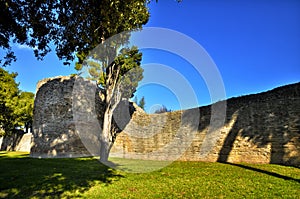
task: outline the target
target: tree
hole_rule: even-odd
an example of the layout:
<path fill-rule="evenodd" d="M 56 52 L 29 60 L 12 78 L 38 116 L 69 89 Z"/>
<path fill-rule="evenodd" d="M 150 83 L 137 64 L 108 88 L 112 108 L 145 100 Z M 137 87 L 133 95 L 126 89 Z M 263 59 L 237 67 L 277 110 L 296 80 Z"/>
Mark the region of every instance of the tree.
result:
<path fill-rule="evenodd" d="M 144 95 L 139 102 L 138 106 L 142 108 L 144 111 L 145 109 L 145 100 Z"/>
<path fill-rule="evenodd" d="M 100 159 L 102 162 L 106 162 L 111 148 L 120 130 L 113 117 L 116 116 L 115 111 L 118 106 L 122 104 L 121 101 L 126 101 L 133 96 L 139 81 L 143 78 L 143 69 L 140 67 L 142 58 L 142 53 L 134 46 L 130 48 L 126 47 L 119 50 L 118 51 L 119 45 L 109 45 L 104 48 L 112 48 L 108 55 L 97 50 L 104 50 L 102 49 L 97 49 L 85 58 L 87 59 L 81 63 L 83 64 L 77 64 L 78 69 L 82 70 L 86 69 L 89 74 L 89 78 L 96 81 L 101 91 L 100 95 L 101 95 L 105 104 L 105 109 L 103 116 L 102 131 L 100 137 Z M 112 44 L 116 42 L 108 42 Z"/>
<path fill-rule="evenodd" d="M 88 65 L 92 66 L 89 72 L 96 79 L 104 97 L 105 107 L 106 107 L 103 122 L 103 131 L 101 137 L 101 160 L 106 161 L 108 156 L 109 151 L 115 138 L 115 134 L 112 130 L 112 116 L 115 108 L 122 98 L 126 98 L 131 97 L 134 92 L 138 82 L 142 77 L 142 69 L 140 65 L 142 54 L 134 47 L 121 49 L 120 54 L 117 53 L 117 49 L 128 42 L 130 34 L 124 35 L 124 38 L 119 39 L 120 43 L 113 47 L 107 47 L 106 50 L 111 51 L 108 57 L 99 52 L 97 57 L 91 56 L 90 52 L 100 44 L 104 44 L 107 39 L 122 32 L 141 29 L 143 25 L 147 23 L 149 16 L 147 5 L 152 0 L 134 0 L 130 1 L 110 0 L 53 0 L 49 1 L 21 0 L 0 0 L 0 46 L 6 51 L 6 55 L 0 62 L 4 67 L 17 60 L 11 47 L 11 42 L 31 47 L 34 51 L 35 56 L 39 59 L 43 59 L 43 57 L 51 51 L 50 44 L 54 45 L 57 55 L 60 60 L 64 60 L 64 64 L 68 64 L 77 57 L 78 59 L 75 68 L 80 71 L 84 65 Z M 95 62 L 84 62 L 91 57 Z M 96 68 L 100 66 L 102 72 L 98 73 Z M 97 61 L 101 63 L 97 65 Z"/>
<path fill-rule="evenodd" d="M 2 135 L 6 134 L 10 134 L 16 127 L 22 126 L 26 126 L 26 124 L 30 124 L 32 120 L 33 112 L 33 108 L 34 94 L 29 92 L 20 92 L 18 88 L 18 84 L 16 83 L 15 79 L 17 75 L 16 73 L 9 73 L 2 68 L 0 68 L 0 130 L 2 130 Z"/>
<path fill-rule="evenodd" d="M 23 45 L 26 45 L 34 49 L 35 56 L 40 60 L 51 50 L 50 43 L 55 46 L 56 53 L 59 59 L 64 60 L 64 64 L 68 64 L 75 59 L 75 52 L 78 59 L 76 65 L 76 69 L 80 70 L 85 63 L 84 62 L 88 57 L 92 49 L 99 45 L 104 43 L 107 39 L 124 31 L 141 29 L 143 25 L 147 23 L 149 16 L 147 5 L 150 1 L 148 0 L 134 0 L 125 2 L 117 0 L 80 0 L 76 1 L 72 0 L 63 0 L 41 1 L 29 0 L 25 1 L 21 0 L 0 0 L 0 45 L 6 52 L 2 65 L 6 66 L 16 59 L 11 47 L 10 41 Z M 114 108 L 117 103 L 117 97 L 121 97 L 125 95 L 113 95 L 123 86 L 117 86 L 121 76 L 130 70 L 140 74 L 142 69 L 136 66 L 140 66 L 141 55 L 135 47 L 128 49 L 122 49 L 123 52 L 115 59 L 117 53 L 110 54 L 112 57 L 93 57 L 97 60 L 103 60 L 101 65 L 103 73 L 99 75 L 98 82 L 103 89 L 103 93 L 105 97 L 106 109 L 104 116 L 101 150 L 101 160 L 107 160 L 110 143 L 113 142 L 114 136 L 109 132 L 111 128 L 111 120 Z M 116 47 L 106 49 L 114 50 L 128 42 L 129 35 L 119 41 L 122 42 Z M 141 75 L 138 75 L 136 79 L 132 82 L 136 85 L 137 80 L 141 79 Z M 129 77 L 122 78 L 124 82 L 128 81 Z M 90 69 L 91 73 L 95 72 L 95 69 Z M 136 87 L 129 84 L 131 89 Z"/>
<path fill-rule="evenodd" d="M 167 112 L 171 112 L 171 109 L 167 109 L 165 105 L 163 105 L 163 106 L 156 110 L 154 113 L 158 114 Z"/>
<path fill-rule="evenodd" d="M 12 49 L 11 42 L 29 46 L 34 50 L 34 54 L 38 59 L 42 59 L 47 53 L 51 51 L 50 43 L 54 45 L 58 58 L 65 61 L 64 64 L 69 64 L 75 57 L 73 52 L 80 52 L 79 54 L 84 57 L 94 48 L 108 38 L 121 32 L 140 28 L 148 21 L 149 15 L 146 4 L 150 2 L 146 0 L 136 0 L 123 2 L 118 0 L 76 0 L 53 0 L 49 1 L 23 0 L 0 0 L 0 47 L 6 51 L 6 55 L 3 58 L 1 64 L 5 66 L 16 60 L 16 58 Z"/>
<path fill-rule="evenodd" d="M 144 110 L 145 110 L 145 100 L 144 95 L 138 102 L 138 99 L 136 95 L 133 100 L 134 103 L 138 105 L 138 106 Z"/>
<path fill-rule="evenodd" d="M 29 128 L 31 128 L 33 119 L 33 112 L 34 98 L 34 94 L 30 92 L 21 92 L 19 96 L 18 97 L 17 104 L 14 113 L 14 114 L 19 117 L 16 118 L 16 122 L 18 126 L 23 126 L 25 127 L 25 131 L 28 132 Z"/>
<path fill-rule="evenodd" d="M 15 120 L 16 118 L 14 114 L 13 114 L 15 106 L 15 102 L 18 97 L 18 85 L 15 81 L 15 77 L 18 75 L 15 73 L 11 73 L 11 74 L 4 70 L 4 69 L 0 68 L 0 129 L 2 129 L 2 134 L 11 133 L 14 128 L 16 124 Z"/>
<path fill-rule="evenodd" d="M 114 35 L 114 39 L 110 40 L 104 35 L 101 36 L 100 44 L 91 51 L 81 51 L 76 54 L 78 59 L 75 69 L 80 70 L 87 70 L 91 79 L 96 81 L 101 91 L 100 95 L 101 95 L 105 105 L 103 116 L 102 129 L 100 136 L 100 161 L 106 162 L 108 158 L 110 150 L 120 130 L 113 117 L 117 115 L 115 111 L 122 101 L 126 101 L 133 96 L 139 81 L 143 78 L 143 69 L 139 66 L 141 65 L 142 55 L 136 46 L 128 46 L 130 34 L 127 30 L 135 30 L 140 28 L 147 22 L 149 15 L 148 11 L 146 7 L 146 2 L 140 0 L 138 1 L 132 1 L 127 4 L 128 7 L 125 14 L 127 15 L 128 19 L 123 22 L 124 18 L 120 21 L 113 18 L 111 19 L 114 24 L 113 28 L 117 28 L 117 30 L 112 33 L 121 33 L 123 34 Z M 124 9 L 124 4 L 117 2 L 117 6 L 120 6 L 120 9 Z M 125 27 L 123 23 L 127 24 Z"/>

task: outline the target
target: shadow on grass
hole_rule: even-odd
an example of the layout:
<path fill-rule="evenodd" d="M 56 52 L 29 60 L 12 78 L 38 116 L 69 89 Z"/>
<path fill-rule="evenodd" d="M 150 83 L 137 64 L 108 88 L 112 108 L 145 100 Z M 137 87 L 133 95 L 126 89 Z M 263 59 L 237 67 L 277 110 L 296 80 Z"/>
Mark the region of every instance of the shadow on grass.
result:
<path fill-rule="evenodd" d="M 275 177 L 280 178 L 286 180 L 293 181 L 299 183 L 300 183 L 300 179 L 296 179 L 291 177 L 282 175 L 277 173 L 264 170 L 252 167 L 245 165 L 233 163 L 232 163 L 227 162 L 223 164 L 228 164 L 230 165 L 239 167 L 245 169 L 261 173 L 269 175 Z"/>
<path fill-rule="evenodd" d="M 105 187 L 124 176 L 118 174 L 113 170 L 102 164 L 98 160 L 91 158 L 57 159 L 36 159 L 25 157 L 23 153 L 21 157 L 6 157 L 1 153 L 0 162 L 0 198 L 30 198 L 28 197 L 43 198 L 47 197 L 54 198 L 59 198 L 63 197 L 68 198 L 75 197 L 79 197 L 93 186 L 97 184 L 103 184 Z"/>

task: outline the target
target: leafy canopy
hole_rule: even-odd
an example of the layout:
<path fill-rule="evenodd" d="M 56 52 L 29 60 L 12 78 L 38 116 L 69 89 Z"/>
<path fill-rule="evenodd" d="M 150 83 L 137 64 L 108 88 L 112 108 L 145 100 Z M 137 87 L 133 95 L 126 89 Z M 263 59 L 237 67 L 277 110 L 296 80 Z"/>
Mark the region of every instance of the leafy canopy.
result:
<path fill-rule="evenodd" d="M 112 59 L 112 63 L 108 63 L 108 58 L 106 56 L 102 57 L 104 53 L 94 53 L 87 58 L 83 64 L 76 64 L 78 70 L 82 70 L 86 69 L 88 73 L 89 79 L 96 80 L 98 85 L 103 89 L 103 92 L 105 92 L 113 86 L 112 80 L 116 82 L 115 87 L 116 87 L 114 95 L 117 91 L 121 95 L 120 98 L 131 98 L 136 90 L 139 81 L 141 81 L 143 77 L 143 70 L 141 67 L 142 54 L 135 45 L 132 47 L 122 48 L 118 54 L 114 54 L 116 57 Z M 84 65 L 87 68 L 83 68 Z"/>
<path fill-rule="evenodd" d="M 49 44 L 54 44 L 56 53 L 59 59 L 65 60 L 64 64 L 69 64 L 75 57 L 75 52 L 79 52 L 80 56 L 79 61 L 83 61 L 90 51 L 106 39 L 121 32 L 135 29 L 139 29 L 148 22 L 149 14 L 146 4 L 150 2 L 146 0 L 132 0 L 128 1 L 114 0 L 53 0 L 44 1 L 28 0 L 0 0 L 0 47 L 6 51 L 6 55 L 2 59 L 1 64 L 5 66 L 16 60 L 16 58 L 12 49 L 11 42 L 29 46 L 34 50 L 35 55 L 38 59 L 42 59 L 51 49 Z"/>

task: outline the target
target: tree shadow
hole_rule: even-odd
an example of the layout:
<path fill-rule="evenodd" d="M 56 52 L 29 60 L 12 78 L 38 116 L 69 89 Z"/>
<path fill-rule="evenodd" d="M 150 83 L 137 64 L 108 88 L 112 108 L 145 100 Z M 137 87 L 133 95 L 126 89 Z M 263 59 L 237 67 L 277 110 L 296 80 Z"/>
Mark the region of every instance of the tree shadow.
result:
<path fill-rule="evenodd" d="M 227 162 L 230 154 L 233 149 L 234 143 L 238 136 L 239 136 L 256 145 L 257 148 L 269 148 L 270 158 L 269 163 L 298 166 L 299 162 L 299 158 L 297 154 L 300 154 L 300 150 L 296 146 L 299 144 L 300 133 L 300 109 L 296 107 L 300 102 L 299 96 L 300 90 L 300 84 L 295 84 L 275 89 L 269 92 L 229 99 L 227 102 L 227 123 L 233 118 L 235 112 L 237 112 L 237 118 L 226 137 L 219 153 L 218 162 Z M 293 150 L 294 155 L 291 155 L 291 150 Z M 287 147 L 296 147 L 292 149 Z"/>
<path fill-rule="evenodd" d="M 285 180 L 294 181 L 298 183 L 300 183 L 300 179 L 296 179 L 292 177 L 286 176 L 273 172 L 260 169 L 252 167 L 245 165 L 233 163 L 228 162 L 224 164 L 227 164 L 238 167 L 249 170 L 261 173 L 272 176 L 278 178 L 284 179 Z"/>
<path fill-rule="evenodd" d="M 227 162 L 230 153 L 233 147 L 234 143 L 235 140 L 238 134 L 238 130 L 235 128 L 233 128 L 227 135 L 222 147 L 219 153 L 219 155 L 217 161 L 218 162 Z"/>
<path fill-rule="evenodd" d="M 27 157 L 17 158 L 0 157 L 0 167 L 2 172 L 0 174 L 0 198 L 27 198 L 31 197 L 42 198 L 48 197 L 55 198 L 67 198 L 80 197 L 85 192 L 97 184 L 103 184 L 107 186 L 120 179 L 124 177 L 108 167 L 102 164 L 98 161 L 92 158 L 74 158 L 68 159 L 64 158 L 58 159 L 39 159 L 29 158 L 27 154 Z"/>

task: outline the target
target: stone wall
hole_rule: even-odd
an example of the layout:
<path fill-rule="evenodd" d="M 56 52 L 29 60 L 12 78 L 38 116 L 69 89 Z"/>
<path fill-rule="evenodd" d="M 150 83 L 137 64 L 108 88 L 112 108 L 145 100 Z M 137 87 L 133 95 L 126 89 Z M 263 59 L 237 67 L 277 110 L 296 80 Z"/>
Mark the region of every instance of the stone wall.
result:
<path fill-rule="evenodd" d="M 237 162 L 260 163 L 272 163 L 294 165 L 300 165 L 300 83 L 282 87 L 263 93 L 228 99 L 225 124 L 220 128 L 214 129 L 220 133 L 216 143 L 211 149 L 209 153 L 204 156 L 201 155 L 202 146 L 208 141 L 206 138 L 211 122 L 211 106 L 207 106 L 189 110 L 166 113 L 159 115 L 149 115 L 137 113 L 133 114 L 132 122 L 126 128 L 118 137 L 110 155 L 113 156 L 131 158 L 151 159 L 155 160 L 172 158 L 172 153 L 186 151 L 177 160 L 200 161 Z M 184 136 L 188 136 L 188 133 L 195 131 L 193 140 L 187 150 L 183 140 L 176 146 L 168 151 L 164 151 L 160 154 L 162 148 L 176 138 L 174 136 L 182 126 L 189 126 L 182 124 L 183 114 L 188 114 L 196 111 L 200 111 L 200 120 L 198 129 L 185 129 Z M 153 136 L 146 138 L 141 138 L 132 135 L 134 131 L 150 133 L 156 129 L 161 130 Z M 132 128 L 136 122 L 145 124 L 143 128 L 137 129 Z M 158 123 L 148 122 L 152 119 Z"/>
<path fill-rule="evenodd" d="M 10 135 L 5 135 L 7 136 L 0 137 L 0 150 L 3 151 L 18 151 L 29 152 L 30 150 L 30 146 L 32 134 L 30 133 L 24 133 L 23 131 L 19 130 L 16 131 Z"/>
<path fill-rule="evenodd" d="M 45 79 L 38 82 L 34 106 L 33 133 L 33 137 L 31 145 L 31 151 L 30 153 L 31 157 L 75 157 L 90 156 L 90 153 L 83 144 L 78 131 L 90 125 L 88 119 L 85 120 L 86 123 L 78 123 L 74 117 L 74 111 L 78 115 L 81 113 L 85 117 L 89 117 L 88 109 L 102 110 L 96 106 L 100 104 L 99 97 L 97 99 L 97 90 L 96 85 L 79 77 L 75 76 L 73 77 L 57 77 Z M 90 96 L 92 92 L 94 97 L 91 99 L 84 98 L 85 95 Z M 97 131 L 90 129 L 91 131 L 96 133 Z M 92 104 L 97 104 L 93 108 Z M 93 101 L 90 104 L 88 100 Z M 83 103 L 81 105 L 77 103 Z"/>
<path fill-rule="evenodd" d="M 173 159 L 198 161 L 240 162 L 263 163 L 274 163 L 296 165 L 300 165 L 300 83 L 277 88 L 267 92 L 234 98 L 213 105 L 218 112 L 218 105 L 227 105 L 225 124 L 213 129 L 211 123 L 220 119 L 220 125 L 222 118 L 211 118 L 212 106 L 208 106 L 182 111 L 160 114 L 146 114 L 141 111 L 136 111 L 131 115 L 131 119 L 123 131 L 119 134 L 109 156 L 128 158 L 163 160 Z M 82 79 L 78 81 L 78 77 L 59 77 L 40 82 L 39 88 L 36 96 L 34 114 L 34 133 L 31 151 L 31 157 L 63 157 L 86 156 L 91 154 L 97 154 L 99 144 L 98 139 L 99 129 L 101 125 L 101 101 L 97 94 L 96 86 Z M 81 82 L 81 90 L 89 90 L 91 96 L 95 91 L 95 98 L 87 100 L 82 98 L 82 93 L 74 95 L 74 87 L 78 90 L 78 86 L 74 86 L 75 82 Z M 81 120 L 75 117 L 82 114 Z M 92 141 L 91 145 L 82 144 Z M 96 104 L 91 102 L 96 99 Z M 91 135 L 88 139 L 85 135 Z"/>

